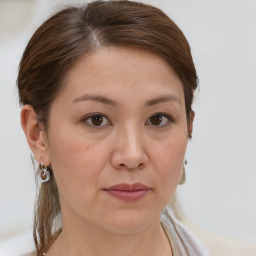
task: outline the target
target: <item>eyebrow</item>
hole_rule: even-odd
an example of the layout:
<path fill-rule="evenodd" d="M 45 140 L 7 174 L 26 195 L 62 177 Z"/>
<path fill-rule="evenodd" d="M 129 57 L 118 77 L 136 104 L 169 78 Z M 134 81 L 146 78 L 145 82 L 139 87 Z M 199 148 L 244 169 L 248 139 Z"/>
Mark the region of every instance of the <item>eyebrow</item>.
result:
<path fill-rule="evenodd" d="M 153 99 L 149 100 L 145 102 L 145 106 L 151 106 L 157 104 L 166 102 L 171 101 L 177 102 L 180 106 L 181 104 L 181 102 L 179 98 L 173 95 L 169 94 L 167 95 L 163 95 Z"/>
<path fill-rule="evenodd" d="M 73 101 L 73 103 L 83 101 L 90 100 L 99 102 L 105 104 L 113 106 L 118 106 L 118 103 L 110 99 L 103 96 L 98 95 L 94 95 L 86 94 L 82 96 L 77 98 Z"/>
<path fill-rule="evenodd" d="M 84 94 L 83 96 L 76 98 L 73 102 L 73 103 L 78 102 L 89 100 L 90 100 L 102 103 L 108 105 L 114 106 L 118 106 L 119 104 L 115 101 L 105 97 L 106 96 L 96 95 Z M 181 104 L 181 102 L 179 98 L 173 95 L 169 94 L 167 95 L 162 95 L 155 98 L 147 101 L 145 102 L 145 106 L 152 106 L 157 104 L 166 102 L 171 101 L 177 102 L 180 106 Z"/>

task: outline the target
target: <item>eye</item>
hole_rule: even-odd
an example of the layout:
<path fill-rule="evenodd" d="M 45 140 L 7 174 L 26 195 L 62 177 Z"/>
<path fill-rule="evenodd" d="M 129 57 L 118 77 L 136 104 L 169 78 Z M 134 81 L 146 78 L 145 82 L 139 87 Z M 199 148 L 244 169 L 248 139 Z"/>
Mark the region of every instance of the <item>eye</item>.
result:
<path fill-rule="evenodd" d="M 87 116 L 83 119 L 83 122 L 86 122 L 88 125 L 96 127 L 101 127 L 106 126 L 110 124 L 109 120 L 103 115 L 101 114 L 91 114 Z"/>
<path fill-rule="evenodd" d="M 147 120 L 146 124 L 156 126 L 165 126 L 171 123 L 172 121 L 173 123 L 173 119 L 170 115 L 161 113 L 157 113 L 153 115 Z"/>

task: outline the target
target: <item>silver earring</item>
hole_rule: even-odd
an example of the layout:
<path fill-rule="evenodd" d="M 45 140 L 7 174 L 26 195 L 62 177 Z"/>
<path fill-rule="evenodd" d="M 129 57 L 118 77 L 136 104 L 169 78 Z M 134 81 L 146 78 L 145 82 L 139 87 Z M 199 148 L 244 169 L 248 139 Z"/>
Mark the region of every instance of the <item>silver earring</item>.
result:
<path fill-rule="evenodd" d="M 43 183 L 48 182 L 50 179 L 50 173 L 46 166 L 45 167 L 43 161 L 40 165 L 41 172 L 40 174 L 40 178 Z"/>
<path fill-rule="evenodd" d="M 179 182 L 179 185 L 181 185 L 185 183 L 186 181 L 186 176 L 185 165 L 187 164 L 187 160 L 184 161 L 182 176 Z"/>

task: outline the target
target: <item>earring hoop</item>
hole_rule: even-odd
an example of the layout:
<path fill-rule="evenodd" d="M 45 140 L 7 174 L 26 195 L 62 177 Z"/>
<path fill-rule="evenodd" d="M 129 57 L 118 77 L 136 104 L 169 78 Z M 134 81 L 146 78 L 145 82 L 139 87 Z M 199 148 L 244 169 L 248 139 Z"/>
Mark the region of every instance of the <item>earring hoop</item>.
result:
<path fill-rule="evenodd" d="M 44 183 L 45 183 L 49 181 L 51 176 L 50 177 L 50 173 L 46 166 L 45 167 L 43 161 L 40 165 L 41 172 L 40 174 L 40 178 L 43 184 Z"/>
<path fill-rule="evenodd" d="M 186 174 L 185 165 L 187 165 L 187 161 L 185 158 L 184 162 L 182 174 L 182 176 L 179 182 L 179 185 L 183 185 L 186 181 Z"/>

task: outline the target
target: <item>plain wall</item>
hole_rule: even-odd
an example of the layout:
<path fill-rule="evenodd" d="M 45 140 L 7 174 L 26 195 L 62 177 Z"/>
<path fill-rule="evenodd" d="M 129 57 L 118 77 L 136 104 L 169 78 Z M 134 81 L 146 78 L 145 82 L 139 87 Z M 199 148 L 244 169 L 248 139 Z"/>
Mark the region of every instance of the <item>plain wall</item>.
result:
<path fill-rule="evenodd" d="M 256 2 L 248 0 L 227 0 L 223 1 L 197 0 L 144 0 L 143 2 L 155 5 L 164 10 L 177 24 L 183 31 L 191 45 L 192 52 L 200 81 L 200 86 L 194 106 L 196 114 L 192 141 L 189 144 L 186 156 L 188 163 L 186 167 L 187 173 L 187 182 L 178 188 L 178 193 L 185 215 L 198 225 L 208 230 L 250 241 L 256 243 L 256 134 L 256 75 Z M 31 154 L 20 126 L 19 115 L 20 110 L 15 85 L 18 64 L 22 53 L 28 40 L 37 26 L 49 15 L 49 10 L 55 5 L 65 1 L 36 0 L 38 1 L 23 0 L 18 1 L 0 1 L 0 158 L 0 239 L 32 229 L 33 205 L 35 194 L 34 173 L 31 161 Z"/>

